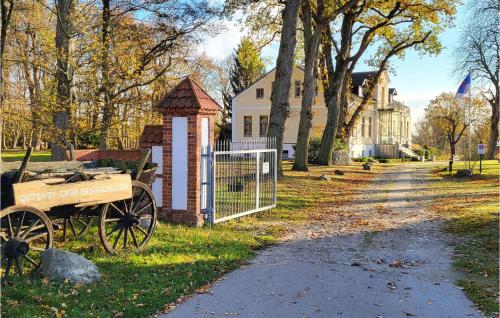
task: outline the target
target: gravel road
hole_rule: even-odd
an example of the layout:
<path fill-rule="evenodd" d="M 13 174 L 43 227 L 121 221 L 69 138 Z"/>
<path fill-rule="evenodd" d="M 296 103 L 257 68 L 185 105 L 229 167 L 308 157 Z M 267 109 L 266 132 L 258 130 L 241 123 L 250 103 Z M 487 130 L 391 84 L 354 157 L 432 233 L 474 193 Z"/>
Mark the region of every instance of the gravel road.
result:
<path fill-rule="evenodd" d="M 428 171 L 409 165 L 391 168 L 377 174 L 371 183 L 356 194 L 352 204 L 342 210 L 342 214 L 350 217 L 298 229 L 293 237 L 284 243 L 264 250 L 246 266 L 234 271 L 215 284 L 207 293 L 196 295 L 179 305 L 169 313 L 160 317 L 174 318 L 217 317 L 264 317 L 268 318 L 319 317 L 379 318 L 414 317 L 436 318 L 447 317 L 483 317 L 454 282 L 459 275 L 451 269 L 450 260 L 452 250 L 448 243 L 450 238 L 442 232 L 442 223 L 424 209 L 433 197 L 422 194 L 433 186 Z M 335 211 L 335 207 L 324 206 L 325 209 Z"/>

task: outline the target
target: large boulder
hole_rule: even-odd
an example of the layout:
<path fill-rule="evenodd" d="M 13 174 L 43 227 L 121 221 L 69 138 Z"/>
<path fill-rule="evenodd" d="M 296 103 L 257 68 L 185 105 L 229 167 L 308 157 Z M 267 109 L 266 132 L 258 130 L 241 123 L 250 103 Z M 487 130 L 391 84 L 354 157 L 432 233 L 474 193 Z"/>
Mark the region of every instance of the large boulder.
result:
<path fill-rule="evenodd" d="M 77 254 L 67 251 L 59 250 L 54 248 L 50 248 L 42 252 L 41 257 L 41 271 L 42 275 L 50 280 L 68 280 L 74 283 L 84 284 L 93 282 L 97 280 L 102 276 L 95 264 L 83 257 Z"/>
<path fill-rule="evenodd" d="M 345 173 L 343 171 L 339 170 L 335 170 L 334 173 L 335 171 L 335 175 L 344 175 Z"/>
<path fill-rule="evenodd" d="M 351 165 L 351 159 L 349 155 L 348 151 L 344 150 L 340 150 L 338 151 L 334 151 L 333 156 L 333 164 L 336 165 Z"/>
<path fill-rule="evenodd" d="M 473 174 L 471 170 L 467 169 L 459 169 L 461 170 L 457 170 L 456 175 L 457 177 L 461 178 L 472 177 Z"/>
<path fill-rule="evenodd" d="M 372 165 L 368 163 L 364 163 L 363 166 L 363 170 L 372 171 Z"/>

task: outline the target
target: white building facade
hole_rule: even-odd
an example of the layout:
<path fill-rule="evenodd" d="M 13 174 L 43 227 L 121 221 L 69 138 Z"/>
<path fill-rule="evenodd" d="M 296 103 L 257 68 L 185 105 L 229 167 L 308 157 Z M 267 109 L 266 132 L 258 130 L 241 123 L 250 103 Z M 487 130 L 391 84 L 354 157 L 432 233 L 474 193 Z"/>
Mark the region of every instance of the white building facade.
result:
<path fill-rule="evenodd" d="M 398 157 L 410 153 L 408 148 L 411 144 L 411 116 L 409 107 L 393 99 L 397 94 L 395 88 L 389 88 L 389 79 L 387 73 L 384 73 L 377 84 L 373 99 L 359 119 L 352 132 L 349 142 L 349 150 L 352 158 L 373 156 L 380 157 Z M 266 136 L 271 105 L 270 99 L 276 71 L 273 69 L 232 99 L 232 140 L 237 141 Z M 302 95 L 303 68 L 296 66 L 292 73 L 290 96 L 290 115 L 285 124 L 283 158 L 293 158 L 299 123 Z M 322 89 L 319 89 L 312 107 L 313 117 L 311 136 L 320 138 L 327 121 L 327 109 L 323 97 Z M 354 106 L 360 102 L 363 92 L 374 72 L 357 72 L 352 74 L 352 97 L 350 102 Z"/>

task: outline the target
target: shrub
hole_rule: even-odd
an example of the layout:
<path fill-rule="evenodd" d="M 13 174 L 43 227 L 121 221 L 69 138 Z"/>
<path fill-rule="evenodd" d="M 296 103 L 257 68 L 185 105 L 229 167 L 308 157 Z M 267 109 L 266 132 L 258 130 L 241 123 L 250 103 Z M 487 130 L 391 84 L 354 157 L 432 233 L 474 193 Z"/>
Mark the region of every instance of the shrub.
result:
<path fill-rule="evenodd" d="M 316 137 L 312 137 L 309 142 L 308 159 L 308 163 L 311 163 L 309 164 L 315 163 L 319 153 L 319 149 L 321 144 L 321 139 Z"/>
<path fill-rule="evenodd" d="M 378 160 L 381 163 L 396 163 L 403 162 L 403 160 L 402 159 L 394 158 L 382 158 Z"/>
<path fill-rule="evenodd" d="M 321 139 L 316 137 L 312 137 L 309 141 L 308 158 L 308 163 L 311 164 L 315 163 L 319 153 L 320 143 L 321 145 Z M 296 150 L 296 148 L 294 144 L 293 148 L 295 152 Z"/>
<path fill-rule="evenodd" d="M 373 162 L 375 159 L 372 157 L 361 157 L 359 158 L 353 158 L 351 159 L 355 162 Z"/>
<path fill-rule="evenodd" d="M 345 150 L 346 150 L 346 145 L 343 143 L 342 143 L 341 139 L 335 139 L 334 144 L 334 151 Z"/>

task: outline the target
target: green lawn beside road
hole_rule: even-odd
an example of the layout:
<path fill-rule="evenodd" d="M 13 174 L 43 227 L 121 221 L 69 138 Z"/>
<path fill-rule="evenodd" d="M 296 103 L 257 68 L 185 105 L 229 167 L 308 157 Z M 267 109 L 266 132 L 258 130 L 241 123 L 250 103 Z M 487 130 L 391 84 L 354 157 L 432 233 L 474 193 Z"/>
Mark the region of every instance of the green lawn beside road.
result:
<path fill-rule="evenodd" d="M 26 152 L 25 150 L 3 150 L 1 153 L 1 157 L 3 161 L 9 162 L 14 161 L 19 161 L 23 160 L 24 157 Z M 52 157 L 50 151 L 40 151 L 38 152 L 33 152 L 30 161 L 37 162 L 51 161 Z"/>
<path fill-rule="evenodd" d="M 498 299 L 499 295 L 498 281 L 499 241 L 499 178 L 500 166 L 497 160 L 485 160 L 483 164 L 483 171 L 479 175 L 479 162 L 473 163 L 474 173 L 473 178 L 458 178 L 453 176 L 457 170 L 467 168 L 469 163 L 463 162 L 456 163 L 452 174 L 443 171 L 436 173 L 440 178 L 439 192 L 445 196 L 436 203 L 434 210 L 447 216 L 449 220 L 447 227 L 447 231 L 456 237 L 454 262 L 455 267 L 466 275 L 457 282 L 480 309 L 489 314 L 499 311 Z"/>
<path fill-rule="evenodd" d="M 33 282 L 20 277 L 2 285 L 1 296 L 1 317 L 147 317 L 159 311 L 165 310 L 177 302 L 197 291 L 202 291 L 210 284 L 226 273 L 245 263 L 254 255 L 255 250 L 276 242 L 293 226 L 330 216 L 330 212 L 320 206 L 334 204 L 339 207 L 348 202 L 352 192 L 361 187 L 374 175 L 370 172 L 363 172 L 360 165 L 348 167 L 311 167 L 310 172 L 291 172 L 291 163 L 285 163 L 285 179 L 278 184 L 278 206 L 273 210 L 210 227 L 194 228 L 178 225 L 160 224 L 145 250 L 139 254 L 113 256 L 105 253 L 100 245 L 95 226 L 83 237 L 63 244 L 56 244 L 56 247 L 82 255 L 96 264 L 103 275 L 100 281 L 89 285 L 81 286 L 66 282 L 52 282 L 36 278 Z M 322 181 L 317 178 L 324 173 L 334 176 L 334 170 L 340 168 L 346 172 L 346 176 L 335 176 L 332 181 Z"/>

